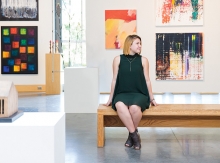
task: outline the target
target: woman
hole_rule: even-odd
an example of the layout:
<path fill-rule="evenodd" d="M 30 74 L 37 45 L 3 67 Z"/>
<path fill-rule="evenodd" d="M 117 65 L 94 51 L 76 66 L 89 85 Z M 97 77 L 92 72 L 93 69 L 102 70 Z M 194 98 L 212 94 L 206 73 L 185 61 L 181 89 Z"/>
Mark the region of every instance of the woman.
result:
<path fill-rule="evenodd" d="M 140 136 L 137 129 L 139 123 L 142 117 L 142 113 L 145 109 L 149 108 L 150 103 L 156 107 L 157 104 L 153 96 L 151 84 L 149 76 L 149 64 L 148 59 L 140 55 L 141 51 L 141 38 L 136 35 L 129 35 L 126 39 L 124 45 L 123 54 L 114 58 L 113 63 L 113 78 L 111 86 L 111 91 L 108 102 L 106 103 L 106 107 L 112 104 L 112 108 L 117 111 L 119 117 L 129 131 L 129 135 L 127 141 L 125 142 L 125 146 L 130 147 L 134 146 L 134 149 L 139 150 L 141 147 L 140 140 Z"/>

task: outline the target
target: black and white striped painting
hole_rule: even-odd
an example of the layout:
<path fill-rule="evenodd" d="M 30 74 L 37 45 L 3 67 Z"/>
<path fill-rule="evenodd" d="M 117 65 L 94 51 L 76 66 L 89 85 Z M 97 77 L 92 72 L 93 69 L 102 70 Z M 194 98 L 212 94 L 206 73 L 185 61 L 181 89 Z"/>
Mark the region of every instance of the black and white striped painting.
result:
<path fill-rule="evenodd" d="M 0 0 L 1 13 L 0 14 L 0 21 L 17 21 L 15 20 L 22 21 L 37 21 L 38 19 L 38 0 Z"/>

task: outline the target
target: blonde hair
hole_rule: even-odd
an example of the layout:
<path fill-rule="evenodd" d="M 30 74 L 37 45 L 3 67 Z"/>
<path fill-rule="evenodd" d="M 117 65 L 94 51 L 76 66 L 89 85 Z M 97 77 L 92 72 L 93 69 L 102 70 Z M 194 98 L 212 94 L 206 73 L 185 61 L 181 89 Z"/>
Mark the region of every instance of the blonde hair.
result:
<path fill-rule="evenodd" d="M 138 38 L 141 42 L 141 40 L 140 36 L 136 35 L 131 35 L 127 36 L 127 38 L 125 40 L 123 50 L 123 54 L 128 55 L 130 54 L 130 47 L 135 39 L 137 39 Z M 141 53 L 140 51 L 139 55 Z"/>

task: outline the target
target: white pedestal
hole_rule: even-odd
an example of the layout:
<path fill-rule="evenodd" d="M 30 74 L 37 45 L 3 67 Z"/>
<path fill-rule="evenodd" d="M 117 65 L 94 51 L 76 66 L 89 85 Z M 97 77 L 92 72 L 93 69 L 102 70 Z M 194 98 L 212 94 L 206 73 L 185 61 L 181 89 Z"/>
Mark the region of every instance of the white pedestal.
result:
<path fill-rule="evenodd" d="M 0 123 L 0 162 L 3 163 L 65 163 L 65 113 L 42 113 L 44 112 L 36 113 L 27 113 L 27 112 L 18 119 L 12 123 Z"/>
<path fill-rule="evenodd" d="M 68 113 L 97 113 L 97 110 L 99 102 L 99 95 L 98 74 L 98 68 L 65 68 L 64 71 L 64 104 L 65 112 Z"/>

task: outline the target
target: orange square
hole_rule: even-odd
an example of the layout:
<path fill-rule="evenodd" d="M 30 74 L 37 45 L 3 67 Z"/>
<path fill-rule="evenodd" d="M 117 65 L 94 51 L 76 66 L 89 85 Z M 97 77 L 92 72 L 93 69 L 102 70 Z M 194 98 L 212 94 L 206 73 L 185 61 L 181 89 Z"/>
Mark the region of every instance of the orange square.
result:
<path fill-rule="evenodd" d="M 27 68 L 27 63 L 21 63 L 21 70 L 26 70 Z"/>
<path fill-rule="evenodd" d="M 19 41 L 13 41 L 12 44 L 12 48 L 19 48 Z"/>
<path fill-rule="evenodd" d="M 18 31 L 17 28 L 10 28 L 10 33 L 13 34 L 17 34 Z"/>
<path fill-rule="evenodd" d="M 20 72 L 20 66 L 14 65 L 14 72 Z"/>
<path fill-rule="evenodd" d="M 20 47 L 20 53 L 26 53 L 26 47 Z"/>
<path fill-rule="evenodd" d="M 21 59 L 15 59 L 15 65 L 20 65 L 21 63 Z"/>
<path fill-rule="evenodd" d="M 3 58 L 10 58 L 10 52 L 6 51 L 3 51 Z"/>
<path fill-rule="evenodd" d="M 35 49 L 34 47 L 28 47 L 28 53 L 34 53 Z"/>

